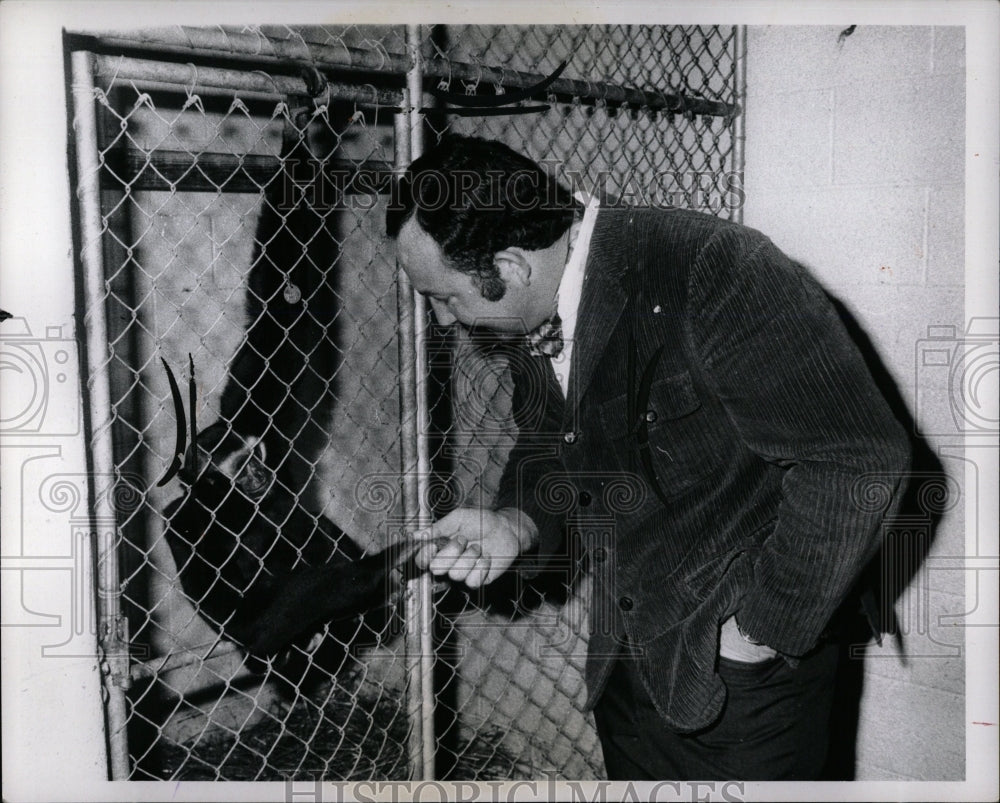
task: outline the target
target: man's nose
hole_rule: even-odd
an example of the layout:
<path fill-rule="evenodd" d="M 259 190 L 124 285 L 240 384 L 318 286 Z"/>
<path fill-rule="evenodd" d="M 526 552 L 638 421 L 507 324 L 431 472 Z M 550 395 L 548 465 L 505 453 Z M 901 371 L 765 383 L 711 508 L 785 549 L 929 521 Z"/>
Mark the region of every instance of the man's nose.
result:
<path fill-rule="evenodd" d="M 438 323 L 443 326 L 450 325 L 457 322 L 457 318 L 449 312 L 446 304 L 436 299 L 429 299 L 430 303 Z"/>

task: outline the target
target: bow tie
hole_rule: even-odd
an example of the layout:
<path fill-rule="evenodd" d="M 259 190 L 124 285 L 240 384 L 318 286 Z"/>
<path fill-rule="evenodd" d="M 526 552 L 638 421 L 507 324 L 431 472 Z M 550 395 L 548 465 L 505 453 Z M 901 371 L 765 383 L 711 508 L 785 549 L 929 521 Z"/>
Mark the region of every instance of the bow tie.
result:
<path fill-rule="evenodd" d="M 564 344 L 562 333 L 561 319 L 556 311 L 551 317 L 535 329 L 525 335 L 526 342 L 529 353 L 533 356 L 557 357 L 563 350 Z"/>

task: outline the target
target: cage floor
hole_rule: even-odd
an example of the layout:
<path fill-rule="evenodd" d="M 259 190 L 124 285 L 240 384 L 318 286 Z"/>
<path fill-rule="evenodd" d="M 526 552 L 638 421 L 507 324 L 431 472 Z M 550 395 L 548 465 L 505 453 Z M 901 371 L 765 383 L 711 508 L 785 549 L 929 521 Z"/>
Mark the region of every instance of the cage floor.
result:
<path fill-rule="evenodd" d="M 238 733 L 217 732 L 182 745 L 164 741 L 159 745 L 160 777 L 176 780 L 226 780 L 239 781 L 312 780 L 347 781 L 408 779 L 407 746 L 408 728 L 403 699 L 397 694 L 384 692 L 377 697 L 354 696 L 346 690 L 335 690 L 322 708 L 307 699 L 285 708 L 280 716 L 268 716 Z M 438 777 L 459 780 L 498 780 L 530 777 L 520 761 L 503 744 L 503 733 L 495 729 L 482 729 L 473 736 L 450 745 L 438 744 Z"/>

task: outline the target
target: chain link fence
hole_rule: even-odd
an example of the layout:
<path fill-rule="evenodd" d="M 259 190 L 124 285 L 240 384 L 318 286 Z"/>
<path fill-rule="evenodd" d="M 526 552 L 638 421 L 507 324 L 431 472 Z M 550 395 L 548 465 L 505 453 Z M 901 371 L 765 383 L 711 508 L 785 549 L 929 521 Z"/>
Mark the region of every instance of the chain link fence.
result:
<path fill-rule="evenodd" d="M 539 99 L 552 107 L 547 112 L 479 117 L 431 113 L 427 121 L 435 137 L 451 132 L 497 139 L 533 158 L 574 191 L 603 196 L 608 203 L 697 209 L 738 220 L 742 203 L 742 177 L 733 112 L 739 99 L 738 34 L 735 28 L 628 26 L 442 26 L 429 34 L 421 50 L 440 92 L 504 96 L 506 75 L 550 76 L 566 64 L 558 79 Z M 572 561 L 554 568 L 547 580 L 528 589 L 503 588 L 476 595 L 456 595 L 439 609 L 438 627 L 451 649 L 439 659 L 438 716 L 458 737 L 497 725 L 506 733 L 505 743 L 521 760 L 522 777 L 603 778 L 603 762 L 593 723 L 583 711 L 586 692 L 583 681 L 590 586 L 584 566 Z M 511 387 L 506 361 L 452 332 L 451 415 L 435 464 L 454 481 L 454 496 L 466 504 L 490 504 L 516 433 L 510 410 Z M 580 544 L 613 525 L 612 521 L 578 521 L 570 536 Z M 452 747 L 439 741 L 439 772 L 449 778 L 449 763 L 461 761 L 461 747 Z M 504 592 L 520 591 L 520 605 L 510 605 Z"/>
<path fill-rule="evenodd" d="M 399 343 L 410 299 L 398 295 L 394 253 L 384 234 L 387 177 L 412 152 L 407 141 L 405 80 L 416 68 L 403 27 L 280 26 L 71 34 L 79 248 L 83 262 L 92 461 L 134 492 L 110 514 L 117 524 L 111 541 L 98 545 L 101 637 L 106 660 L 112 775 L 132 779 L 405 779 L 427 773 L 414 765 L 415 715 L 432 722 L 435 775 L 440 778 L 602 777 L 603 768 L 593 724 L 582 710 L 588 579 L 575 563 L 528 589 L 507 578 L 480 593 L 438 588 L 435 598 L 432 710 L 408 693 L 407 610 L 396 594 L 384 611 L 328 626 L 265 664 L 220 635 L 207 599 L 233 578 L 219 565 L 199 597 L 184 580 L 192 556 L 171 533 L 185 485 L 178 477 L 157 485 L 178 458 L 178 431 L 193 412 L 200 434 L 220 422 L 257 432 L 268 446 L 265 464 L 287 504 L 281 515 L 257 502 L 275 537 L 251 556 L 265 573 L 278 574 L 343 553 L 373 553 L 402 538 L 413 517 L 402 492 L 408 422 L 415 416 L 398 384 L 408 356 Z M 599 191 L 630 203 L 687 206 L 738 218 L 740 201 L 738 33 L 735 29 L 628 26 L 432 26 L 418 42 L 427 142 L 449 130 L 499 139 L 539 160 L 575 189 Z M 457 332 L 431 329 L 428 339 L 429 448 L 434 476 L 423 504 L 434 518 L 459 504 L 490 504 L 514 435 L 506 361 Z M 550 77 L 565 62 L 559 78 L 502 114 L 476 115 L 446 102 L 454 94 L 497 98 Z M 209 511 L 209 527 L 240 543 L 221 563 L 228 564 L 255 537 L 246 521 L 228 522 L 219 510 Z M 164 362 L 185 382 L 193 368 L 195 392 L 185 406 L 174 403 Z M 313 522 L 305 536 L 287 525 L 290 509 Z M 542 102 L 552 108 L 524 113 L 515 110 Z"/>

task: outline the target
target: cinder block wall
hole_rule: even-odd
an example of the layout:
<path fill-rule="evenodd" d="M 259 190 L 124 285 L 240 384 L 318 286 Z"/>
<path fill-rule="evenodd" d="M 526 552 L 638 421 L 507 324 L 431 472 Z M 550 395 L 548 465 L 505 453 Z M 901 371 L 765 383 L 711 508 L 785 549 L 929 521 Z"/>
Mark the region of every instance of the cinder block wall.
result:
<path fill-rule="evenodd" d="M 765 232 L 792 257 L 802 261 L 849 310 L 873 344 L 930 449 L 947 473 L 952 499 L 932 532 L 916 517 L 913 531 L 934 535 L 929 556 L 896 605 L 902 641 L 868 648 L 864 666 L 856 761 L 857 779 L 951 780 L 964 778 L 965 708 L 961 618 L 943 618 L 966 611 L 963 572 L 942 570 L 946 557 L 966 555 L 961 500 L 978 489 L 965 487 L 961 436 L 953 417 L 948 364 L 926 364 L 922 354 L 932 347 L 947 361 L 956 355 L 955 341 L 927 342 L 929 326 L 953 326 L 960 337 L 964 327 L 964 224 L 965 40 L 963 27 L 860 27 L 841 38 L 842 27 L 761 26 L 749 28 L 746 112 L 746 223 Z"/>

